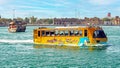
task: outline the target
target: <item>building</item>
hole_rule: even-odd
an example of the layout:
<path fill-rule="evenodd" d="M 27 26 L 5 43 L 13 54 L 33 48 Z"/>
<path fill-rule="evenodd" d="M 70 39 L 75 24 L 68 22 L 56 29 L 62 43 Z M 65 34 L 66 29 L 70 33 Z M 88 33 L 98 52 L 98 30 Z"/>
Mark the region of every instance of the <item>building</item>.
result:
<path fill-rule="evenodd" d="M 71 25 L 76 25 L 81 24 L 81 20 L 77 18 L 54 18 L 54 25 L 59 25 L 63 26 L 64 24 L 64 26 Z"/>
<path fill-rule="evenodd" d="M 112 21 L 114 25 L 120 25 L 120 20 L 119 16 L 117 16 L 114 18 L 113 19 Z"/>
<path fill-rule="evenodd" d="M 102 24 L 107 25 L 113 25 L 111 14 L 110 11 L 107 15 L 107 17 L 105 17 L 103 21 L 105 22 Z"/>
<path fill-rule="evenodd" d="M 101 19 L 96 17 L 92 18 L 87 18 L 86 16 L 81 23 L 85 25 L 87 25 L 89 23 L 95 25 L 99 25 L 103 24 L 103 20 L 101 20 Z"/>
<path fill-rule="evenodd" d="M 62 25 L 60 26 L 66 25 L 64 26 L 69 25 L 87 25 L 89 23 L 96 25 L 104 24 L 102 23 L 104 22 L 100 19 L 96 17 L 92 18 L 89 18 L 85 17 L 84 19 L 72 18 L 54 18 L 54 25 Z"/>

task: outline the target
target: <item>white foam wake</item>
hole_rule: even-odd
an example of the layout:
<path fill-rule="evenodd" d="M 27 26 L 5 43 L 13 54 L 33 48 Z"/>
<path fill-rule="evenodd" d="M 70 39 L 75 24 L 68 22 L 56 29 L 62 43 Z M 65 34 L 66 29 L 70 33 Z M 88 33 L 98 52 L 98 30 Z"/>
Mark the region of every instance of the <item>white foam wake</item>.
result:
<path fill-rule="evenodd" d="M 29 43 L 27 44 L 32 43 L 33 43 L 33 40 L 14 40 L 4 39 L 0 39 L 0 43 Z"/>

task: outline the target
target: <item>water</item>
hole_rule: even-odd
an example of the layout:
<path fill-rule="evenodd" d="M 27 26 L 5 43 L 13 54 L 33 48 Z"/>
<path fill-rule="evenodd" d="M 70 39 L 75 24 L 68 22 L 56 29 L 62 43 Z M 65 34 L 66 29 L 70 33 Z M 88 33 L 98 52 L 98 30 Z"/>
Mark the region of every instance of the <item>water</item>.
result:
<path fill-rule="evenodd" d="M 94 51 L 88 50 L 70 49 L 53 48 L 49 48 L 43 47 L 39 48 L 34 45 L 33 44 L 33 38 L 32 33 L 34 28 L 37 28 L 37 26 L 28 26 L 26 32 L 16 33 L 9 33 L 7 29 L 7 27 L 0 27 L 0 68 L 17 68 L 15 67 L 24 68 L 60 68 L 120 68 L 120 27 L 118 26 L 104 26 L 105 34 L 106 32 L 109 40 L 108 39 L 108 43 L 111 44 L 113 45 L 111 46 L 105 50 L 92 50 Z"/>

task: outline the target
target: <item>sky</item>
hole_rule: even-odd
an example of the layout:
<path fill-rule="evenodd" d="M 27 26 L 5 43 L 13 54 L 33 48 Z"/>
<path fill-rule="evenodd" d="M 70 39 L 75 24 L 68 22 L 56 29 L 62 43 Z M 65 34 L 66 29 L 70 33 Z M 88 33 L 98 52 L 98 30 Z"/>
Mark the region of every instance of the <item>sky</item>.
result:
<path fill-rule="evenodd" d="M 110 12 L 112 17 L 116 16 L 120 16 L 120 0 L 0 0 L 0 14 L 2 18 L 11 18 L 16 17 L 14 18 L 20 17 L 24 18 L 25 17 L 29 17 L 34 16 L 40 18 L 67 18 L 65 17 L 70 18 L 76 18 L 93 17 L 97 17 L 102 18 L 106 17 L 108 12 Z"/>

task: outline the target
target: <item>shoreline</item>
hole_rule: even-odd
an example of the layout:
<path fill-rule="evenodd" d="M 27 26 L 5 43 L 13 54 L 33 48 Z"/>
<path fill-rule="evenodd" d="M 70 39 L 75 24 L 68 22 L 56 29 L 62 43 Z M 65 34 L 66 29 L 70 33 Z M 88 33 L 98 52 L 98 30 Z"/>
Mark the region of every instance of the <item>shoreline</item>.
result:
<path fill-rule="evenodd" d="M 65 25 L 60 25 L 48 24 L 27 24 L 27 26 L 63 26 Z M 120 25 L 95 25 L 98 26 L 120 26 Z M 86 26 L 88 25 L 80 24 L 78 25 L 68 25 L 71 26 Z M 8 25 L 0 25 L 0 27 L 8 27 Z"/>
<path fill-rule="evenodd" d="M 27 26 L 65 26 L 63 25 L 59 25 L 47 24 L 27 24 Z M 98 26 L 120 26 L 120 25 L 95 25 Z M 88 25 L 80 24 L 78 25 L 68 25 L 71 26 L 86 26 Z"/>

